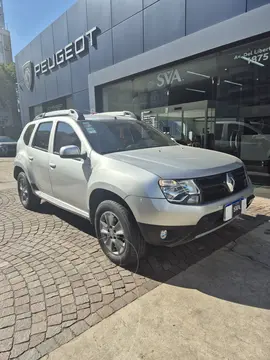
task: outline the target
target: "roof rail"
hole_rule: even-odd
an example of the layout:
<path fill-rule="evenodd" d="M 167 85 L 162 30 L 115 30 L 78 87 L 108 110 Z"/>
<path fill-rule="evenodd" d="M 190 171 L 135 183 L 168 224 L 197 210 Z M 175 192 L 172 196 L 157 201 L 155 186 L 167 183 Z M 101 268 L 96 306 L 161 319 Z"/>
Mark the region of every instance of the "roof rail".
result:
<path fill-rule="evenodd" d="M 67 109 L 69 110 L 62 110 L 47 112 L 42 113 L 36 116 L 34 119 L 35 120 L 43 119 L 53 117 L 69 116 L 75 120 L 85 120 L 84 115 L 80 112 L 76 110 L 72 109 Z"/>

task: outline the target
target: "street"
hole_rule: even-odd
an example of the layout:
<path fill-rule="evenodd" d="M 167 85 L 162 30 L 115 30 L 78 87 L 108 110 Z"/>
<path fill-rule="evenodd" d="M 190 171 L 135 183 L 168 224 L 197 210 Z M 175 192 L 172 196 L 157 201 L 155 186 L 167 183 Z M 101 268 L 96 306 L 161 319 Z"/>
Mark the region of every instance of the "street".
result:
<path fill-rule="evenodd" d="M 142 261 L 139 268 L 124 269 L 111 263 L 100 249 L 93 230 L 87 221 L 44 203 L 38 213 L 27 211 L 20 205 L 16 190 L 16 184 L 12 177 L 12 159 L 0 159 L 0 359 L 39 359 L 49 354 L 49 360 L 62 359 L 157 359 L 165 357 L 191 359 L 199 358 L 206 359 L 218 358 L 231 359 L 270 359 L 269 327 L 269 293 L 268 288 L 270 259 L 269 232 L 270 200 L 257 197 L 247 214 L 230 225 L 197 241 L 173 249 L 151 248 L 148 258 Z M 65 348 L 60 346 L 70 342 Z"/>

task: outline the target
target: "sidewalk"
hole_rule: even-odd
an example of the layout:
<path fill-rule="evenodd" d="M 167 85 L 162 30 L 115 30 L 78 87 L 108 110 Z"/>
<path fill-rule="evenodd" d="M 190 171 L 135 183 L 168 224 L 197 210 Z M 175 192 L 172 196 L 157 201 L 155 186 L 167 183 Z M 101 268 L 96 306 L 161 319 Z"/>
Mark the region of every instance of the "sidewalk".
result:
<path fill-rule="evenodd" d="M 176 276 L 167 283 L 161 285 L 90 329 L 74 340 L 56 350 L 43 359 L 54 360 L 115 360 L 139 360 L 180 359 L 246 359 L 270 359 L 270 353 L 270 297 L 269 290 L 270 268 L 270 223 L 268 222 L 208 257 Z"/>

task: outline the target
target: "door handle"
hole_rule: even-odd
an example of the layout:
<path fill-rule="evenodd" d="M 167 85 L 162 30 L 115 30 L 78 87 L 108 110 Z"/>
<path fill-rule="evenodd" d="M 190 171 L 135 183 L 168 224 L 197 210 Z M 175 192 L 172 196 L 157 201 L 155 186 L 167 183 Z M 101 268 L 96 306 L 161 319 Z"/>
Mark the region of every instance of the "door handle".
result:
<path fill-rule="evenodd" d="M 33 161 L 33 157 L 31 156 L 28 157 L 30 161 Z"/>
<path fill-rule="evenodd" d="M 57 168 L 56 167 L 56 165 L 52 163 L 50 163 L 49 166 L 53 169 Z"/>

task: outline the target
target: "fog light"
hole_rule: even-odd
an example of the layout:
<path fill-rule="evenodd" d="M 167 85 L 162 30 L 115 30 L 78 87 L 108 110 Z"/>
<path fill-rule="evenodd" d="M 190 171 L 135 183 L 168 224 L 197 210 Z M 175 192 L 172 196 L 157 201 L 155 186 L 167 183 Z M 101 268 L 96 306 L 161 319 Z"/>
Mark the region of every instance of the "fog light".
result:
<path fill-rule="evenodd" d="M 165 240 L 167 236 L 167 230 L 162 230 L 160 233 L 160 238 L 163 240 Z"/>

